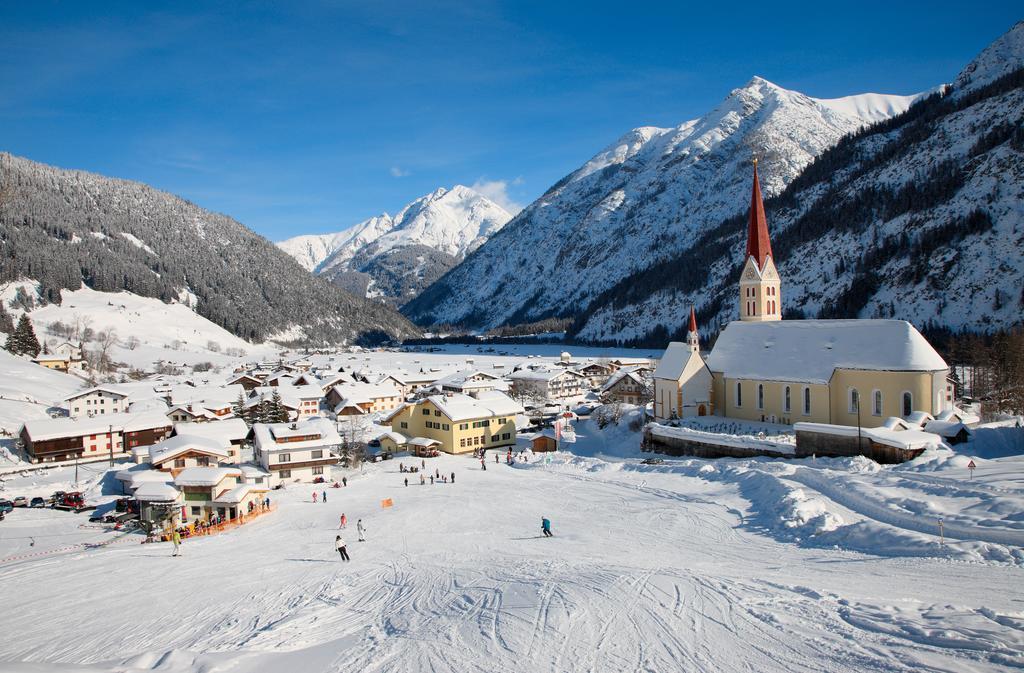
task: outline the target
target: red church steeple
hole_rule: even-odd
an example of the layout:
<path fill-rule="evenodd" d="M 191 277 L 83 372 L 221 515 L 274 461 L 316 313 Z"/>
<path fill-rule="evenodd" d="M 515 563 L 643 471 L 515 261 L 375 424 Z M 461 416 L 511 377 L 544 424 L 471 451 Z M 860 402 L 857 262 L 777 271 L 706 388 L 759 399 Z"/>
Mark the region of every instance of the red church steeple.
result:
<path fill-rule="evenodd" d="M 691 306 L 687 336 L 687 343 L 692 352 L 699 352 L 699 334 L 698 332 L 694 307 Z"/>
<path fill-rule="evenodd" d="M 754 258 L 759 270 L 763 270 L 766 257 L 773 256 L 771 248 L 763 202 L 757 171 L 757 162 L 756 157 L 753 162 L 754 166 L 753 184 L 749 220 L 747 250 L 747 256 Z"/>

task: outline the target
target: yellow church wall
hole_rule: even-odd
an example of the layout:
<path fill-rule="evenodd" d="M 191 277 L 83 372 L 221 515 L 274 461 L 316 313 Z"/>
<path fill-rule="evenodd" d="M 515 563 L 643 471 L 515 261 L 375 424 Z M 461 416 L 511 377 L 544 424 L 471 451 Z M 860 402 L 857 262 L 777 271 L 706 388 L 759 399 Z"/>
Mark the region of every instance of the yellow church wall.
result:
<path fill-rule="evenodd" d="M 795 382 L 726 379 L 721 373 L 713 373 L 714 406 L 716 414 L 728 417 L 754 421 L 770 420 L 774 414 L 776 422 L 788 424 L 804 422 L 829 423 L 831 410 L 829 386 L 825 384 L 810 384 Z M 804 388 L 810 391 L 811 404 L 809 414 L 803 414 Z M 790 386 L 790 411 L 785 408 L 785 387 Z M 737 382 L 742 390 L 741 405 L 736 404 L 736 392 Z M 758 386 L 763 386 L 763 405 L 758 404 Z"/>
<path fill-rule="evenodd" d="M 878 427 L 889 417 L 903 417 L 902 398 L 904 392 L 910 392 L 912 396 L 911 411 L 924 411 L 933 415 L 943 409 L 935 407 L 933 386 L 935 378 L 932 372 L 893 372 L 837 369 L 832 378 L 832 423 L 846 425 L 857 425 L 858 421 L 856 410 L 851 411 L 850 396 L 851 389 L 857 390 L 860 396 L 860 426 L 865 427 Z M 874 394 L 877 389 L 881 394 L 881 410 L 876 412 Z"/>

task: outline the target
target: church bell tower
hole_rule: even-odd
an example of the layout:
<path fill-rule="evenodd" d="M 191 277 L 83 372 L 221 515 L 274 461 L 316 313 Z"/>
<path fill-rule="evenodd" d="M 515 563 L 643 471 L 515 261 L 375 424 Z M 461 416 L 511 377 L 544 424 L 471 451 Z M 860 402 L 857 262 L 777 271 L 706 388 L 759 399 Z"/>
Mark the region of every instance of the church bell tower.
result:
<path fill-rule="evenodd" d="M 757 170 L 757 159 L 753 161 L 753 185 L 751 201 L 746 252 L 746 261 L 741 275 L 739 291 L 740 321 L 773 321 L 781 319 L 780 279 L 774 263 Z"/>

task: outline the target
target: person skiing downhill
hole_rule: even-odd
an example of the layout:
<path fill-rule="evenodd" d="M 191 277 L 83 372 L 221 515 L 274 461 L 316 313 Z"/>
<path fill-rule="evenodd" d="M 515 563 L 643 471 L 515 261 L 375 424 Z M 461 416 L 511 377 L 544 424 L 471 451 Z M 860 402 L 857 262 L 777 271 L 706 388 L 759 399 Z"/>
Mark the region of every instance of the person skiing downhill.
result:
<path fill-rule="evenodd" d="M 347 552 L 346 544 L 339 534 L 336 538 L 336 549 L 339 553 L 340 557 L 343 561 L 350 561 L 350 558 Z"/>
<path fill-rule="evenodd" d="M 365 541 L 365 528 L 362 523 L 361 518 L 357 522 L 358 541 Z"/>
<path fill-rule="evenodd" d="M 545 537 L 552 537 L 551 526 L 550 520 L 545 517 L 542 517 L 542 532 Z"/>
<path fill-rule="evenodd" d="M 347 522 L 347 518 L 346 516 L 343 512 L 340 516 L 339 523 L 339 529 L 342 529 L 346 528 Z"/>

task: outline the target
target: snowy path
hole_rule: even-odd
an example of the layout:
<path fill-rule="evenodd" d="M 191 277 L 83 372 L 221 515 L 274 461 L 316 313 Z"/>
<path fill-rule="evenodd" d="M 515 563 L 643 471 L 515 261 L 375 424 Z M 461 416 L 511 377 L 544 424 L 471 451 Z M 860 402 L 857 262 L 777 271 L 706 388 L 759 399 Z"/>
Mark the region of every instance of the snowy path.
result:
<path fill-rule="evenodd" d="M 395 460 L 350 480 L 350 488 L 329 491 L 329 503 L 312 505 L 308 487 L 281 494 L 277 513 L 223 536 L 185 542 L 183 558 L 170 558 L 168 545 L 115 546 L 0 566 L 0 586 L 6 605 L 0 616 L 0 670 L 54 671 L 60 662 L 90 664 L 100 671 L 158 670 L 165 673 L 287 671 L 831 671 L 1002 671 L 1024 667 L 1024 601 L 1020 595 L 1021 568 L 925 558 L 882 558 L 781 542 L 746 527 L 750 507 L 735 483 L 707 481 L 678 473 L 561 465 L 520 470 L 490 464 L 484 473 L 473 460 L 442 456 L 428 464 L 458 475 L 457 484 L 403 488 Z M 332 550 L 340 512 L 352 522 L 345 533 L 353 561 L 344 565 Z M 542 539 L 538 531 L 541 514 L 552 517 L 556 538 Z M 354 520 L 362 517 L 368 528 L 368 542 L 355 542 Z M 383 497 L 393 497 L 394 509 L 379 509 Z M 52 663 L 31 668 L 24 661 Z"/>
<path fill-rule="evenodd" d="M 852 488 L 843 485 L 820 470 L 799 467 L 784 478 L 811 488 L 832 500 L 851 510 L 869 518 L 900 528 L 938 536 L 939 531 L 936 517 L 928 518 L 894 510 L 883 503 L 873 501 Z M 1013 547 L 1024 547 L 1024 530 L 1016 530 L 964 525 L 951 520 L 944 520 L 943 529 L 945 537 L 963 540 L 988 542 Z"/>

